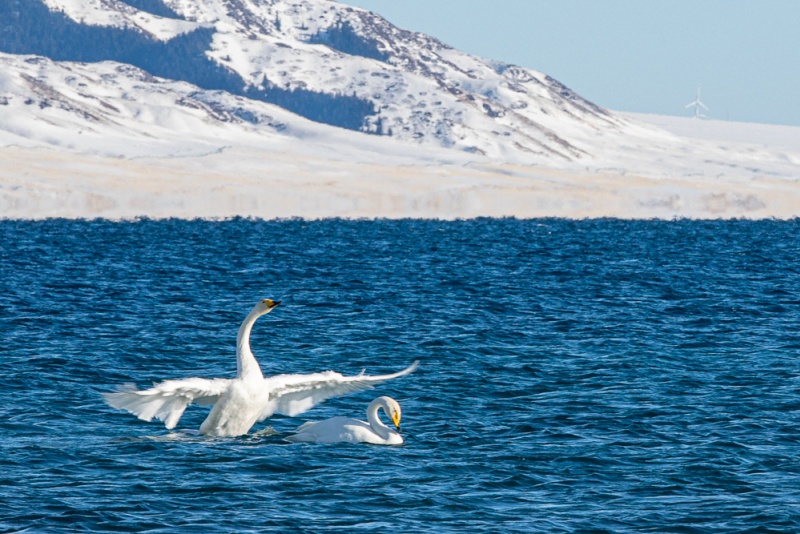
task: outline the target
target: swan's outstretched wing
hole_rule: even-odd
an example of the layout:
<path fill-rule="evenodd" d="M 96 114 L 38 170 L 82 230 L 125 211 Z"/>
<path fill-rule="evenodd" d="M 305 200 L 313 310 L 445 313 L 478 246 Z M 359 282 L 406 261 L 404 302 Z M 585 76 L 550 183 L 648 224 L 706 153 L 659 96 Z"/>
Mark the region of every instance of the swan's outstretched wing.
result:
<path fill-rule="evenodd" d="M 330 398 L 373 388 L 375 385 L 410 374 L 417 368 L 419 362 L 415 361 L 407 368 L 399 372 L 391 374 L 372 376 L 362 374 L 355 376 L 344 376 L 333 371 L 304 375 L 278 375 L 265 379 L 266 385 L 270 392 L 269 400 L 259 420 L 262 420 L 276 413 L 292 416 L 297 415 Z"/>
<path fill-rule="evenodd" d="M 102 393 L 105 402 L 113 408 L 125 410 L 135 415 L 141 420 L 150 421 L 155 418 L 165 423 L 166 429 L 173 429 L 179 420 L 187 406 L 193 402 L 199 405 L 213 405 L 229 387 L 230 379 L 213 379 L 189 378 L 177 380 L 169 380 L 156 384 L 152 388 L 145 390 L 138 390 L 134 385 L 127 385 L 116 392 Z"/>

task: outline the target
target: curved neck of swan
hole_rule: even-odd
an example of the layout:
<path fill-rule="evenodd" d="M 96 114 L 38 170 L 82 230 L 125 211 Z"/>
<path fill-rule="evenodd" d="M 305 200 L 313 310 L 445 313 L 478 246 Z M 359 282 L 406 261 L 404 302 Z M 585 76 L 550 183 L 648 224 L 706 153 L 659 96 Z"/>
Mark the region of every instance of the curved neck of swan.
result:
<path fill-rule="evenodd" d="M 388 408 L 383 400 L 379 398 L 372 401 L 367 408 L 367 418 L 371 428 L 372 428 L 375 433 L 385 440 L 389 438 L 390 430 L 380 419 L 377 412 L 382 408 L 388 416 Z"/>
<path fill-rule="evenodd" d="M 254 374 L 263 377 L 261 369 L 250 348 L 250 337 L 253 325 L 258 318 L 263 314 L 254 309 L 248 315 L 240 326 L 237 338 L 237 376 L 240 377 Z"/>

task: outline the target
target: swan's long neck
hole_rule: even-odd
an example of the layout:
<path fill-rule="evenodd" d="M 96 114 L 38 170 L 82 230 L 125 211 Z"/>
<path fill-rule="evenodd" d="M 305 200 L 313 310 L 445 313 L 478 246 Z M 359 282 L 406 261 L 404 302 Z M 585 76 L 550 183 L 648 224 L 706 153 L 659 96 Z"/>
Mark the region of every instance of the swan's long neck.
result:
<path fill-rule="evenodd" d="M 385 440 L 389 438 L 390 429 L 381 421 L 378 415 L 379 409 L 383 408 L 388 415 L 388 409 L 382 399 L 379 398 L 372 401 L 367 408 L 367 416 L 368 422 L 375 433 Z"/>
<path fill-rule="evenodd" d="M 254 309 L 250 312 L 241 325 L 237 337 L 237 377 L 252 375 L 263 377 L 261 369 L 250 348 L 250 337 L 253 325 L 258 318 L 263 314 Z"/>

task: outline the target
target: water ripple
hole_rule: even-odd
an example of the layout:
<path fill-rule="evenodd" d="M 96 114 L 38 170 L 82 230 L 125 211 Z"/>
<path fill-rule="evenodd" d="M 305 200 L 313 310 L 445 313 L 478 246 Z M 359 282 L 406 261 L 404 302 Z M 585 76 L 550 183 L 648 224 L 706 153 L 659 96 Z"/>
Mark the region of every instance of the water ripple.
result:
<path fill-rule="evenodd" d="M 452 532 L 800 532 L 800 333 L 800 276 L 799 222 L 482 220 L 466 221 L 140 221 L 129 223 L 54 220 L 38 222 L 0 221 L 3 246 L 0 295 L 5 401 L 0 407 L 0 531 L 261 532 L 268 529 L 330 532 L 395 529 Z M 174 432 L 105 407 L 98 394 L 124 382 L 147 383 L 168 378 L 230 376 L 235 372 L 234 341 L 239 323 L 256 298 L 280 296 L 286 304 L 253 331 L 252 344 L 266 374 L 333 369 L 347 373 L 391 371 L 420 358 L 417 373 L 373 391 L 333 400 L 298 418 L 274 417 L 239 439 L 207 439 L 195 432 L 208 409 L 191 406 Z M 283 438 L 302 421 L 344 414 L 363 418 L 366 404 L 376 394 L 392 394 L 403 406 L 406 444 L 401 447 L 293 444 Z"/>

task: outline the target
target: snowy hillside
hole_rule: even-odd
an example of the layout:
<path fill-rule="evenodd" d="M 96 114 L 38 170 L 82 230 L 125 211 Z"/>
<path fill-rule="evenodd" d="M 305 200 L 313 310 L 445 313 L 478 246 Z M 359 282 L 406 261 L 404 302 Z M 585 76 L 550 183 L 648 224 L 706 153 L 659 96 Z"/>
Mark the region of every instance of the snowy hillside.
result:
<path fill-rule="evenodd" d="M 0 217 L 231 217 L 472 217 L 476 216 L 791 217 L 800 215 L 800 143 L 788 141 L 799 129 L 762 128 L 755 137 L 739 125 L 701 121 L 674 121 L 614 113 L 597 107 L 542 73 L 469 56 L 427 36 L 398 29 L 373 13 L 325 0 L 29 0 L 0 4 L 5 27 L 0 32 Z"/>
<path fill-rule="evenodd" d="M 10 34 L 0 38 L 6 41 L 2 51 L 43 55 L 59 60 L 86 61 L 111 60 L 132 64 L 160 77 L 190 82 L 203 89 L 222 89 L 246 98 L 273 103 L 315 121 L 429 145 L 453 148 L 496 157 L 558 162 L 589 159 L 596 155 L 598 140 L 611 141 L 632 132 L 626 121 L 597 107 L 542 73 L 466 55 L 428 36 L 399 29 L 373 13 L 327 0 L 170 0 L 143 2 L 112 0 L 46 0 L 38 7 L 30 0 L 5 15 L 19 20 Z M 162 15 L 135 9 L 134 5 L 148 6 Z M 36 28 L 47 27 L 46 35 L 36 36 Z"/>

